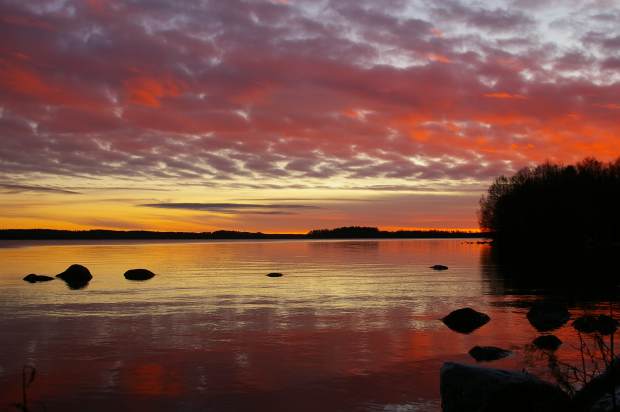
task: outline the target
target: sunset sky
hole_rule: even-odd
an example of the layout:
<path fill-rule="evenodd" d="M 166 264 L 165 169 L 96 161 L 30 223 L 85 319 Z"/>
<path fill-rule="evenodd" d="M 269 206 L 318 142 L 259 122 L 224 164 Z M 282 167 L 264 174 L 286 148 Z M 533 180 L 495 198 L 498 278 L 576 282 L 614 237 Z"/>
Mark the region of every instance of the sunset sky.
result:
<path fill-rule="evenodd" d="M 309 229 L 350 225 L 370 225 L 385 228 L 477 228 L 477 201 L 493 178 L 545 160 L 572 162 L 591 155 L 607 161 L 620 156 L 620 0 L 498 0 L 490 1 L 373 0 L 201 0 L 128 0 L 0 0 L 0 228 L 127 229 L 202 231 L 222 229 L 274 232 L 301 232 Z"/>

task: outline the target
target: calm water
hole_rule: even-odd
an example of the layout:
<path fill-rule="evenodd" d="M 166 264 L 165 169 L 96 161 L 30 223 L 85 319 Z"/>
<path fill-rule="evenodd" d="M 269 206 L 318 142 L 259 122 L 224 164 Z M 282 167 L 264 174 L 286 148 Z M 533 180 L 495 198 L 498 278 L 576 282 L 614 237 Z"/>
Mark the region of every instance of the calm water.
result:
<path fill-rule="evenodd" d="M 495 362 L 493 366 L 531 370 L 549 378 L 543 357 L 528 344 L 538 335 L 525 318 L 528 303 L 541 296 L 515 294 L 489 258 L 489 247 L 460 240 L 385 240 L 377 241 L 333 241 L 114 243 L 10 245 L 0 248 L 0 324 L 2 347 L 0 354 L 0 410 L 21 399 L 21 366 L 35 365 L 38 375 L 29 392 L 34 410 L 65 411 L 149 410 L 216 411 L 435 411 L 439 410 L 439 367 L 446 360 L 474 363 L 466 352 L 474 345 L 494 345 L 512 349 L 515 356 Z M 95 276 L 86 289 L 71 290 L 60 280 L 32 285 L 20 279 L 28 273 L 57 274 L 74 262 L 87 266 Z M 492 321 L 469 336 L 450 331 L 438 319 L 453 310 L 467 305 L 490 314 Z M 568 361 L 574 358 L 575 333 L 567 325 L 555 333 L 565 341 L 557 356 Z M 159 275 L 146 282 L 129 282 L 122 277 L 125 269 L 147 267 Z M 573 312 L 601 309 L 593 302 L 573 305 Z M 439 263 L 449 265 L 449 271 L 435 272 L 427 267 Z M 283 278 L 266 278 L 266 272 L 284 272 Z"/>

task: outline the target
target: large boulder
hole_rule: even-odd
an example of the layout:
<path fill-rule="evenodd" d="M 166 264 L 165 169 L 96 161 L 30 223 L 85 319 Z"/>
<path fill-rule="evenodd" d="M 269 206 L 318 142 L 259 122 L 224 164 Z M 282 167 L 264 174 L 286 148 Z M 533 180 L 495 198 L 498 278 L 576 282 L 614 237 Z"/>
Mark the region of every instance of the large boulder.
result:
<path fill-rule="evenodd" d="M 282 273 L 276 272 L 272 272 L 265 275 L 268 277 L 282 277 L 283 275 Z"/>
<path fill-rule="evenodd" d="M 431 269 L 439 271 L 446 270 L 448 269 L 448 266 L 443 265 L 439 264 L 437 264 L 430 267 Z"/>
<path fill-rule="evenodd" d="M 541 380 L 527 373 L 479 367 L 449 362 L 442 366 L 440 376 L 440 389 L 443 412 L 564 412 L 570 410 L 569 397 L 557 387 Z"/>
<path fill-rule="evenodd" d="M 558 303 L 545 301 L 541 301 L 533 304 L 527 314 L 527 317 L 531 325 L 540 332 L 547 332 L 558 328 L 564 325 L 570 318 L 570 313 L 565 305 Z"/>
<path fill-rule="evenodd" d="M 539 349 L 551 351 L 555 351 L 562 345 L 562 341 L 554 335 L 541 335 L 534 339 L 532 343 L 535 346 Z"/>
<path fill-rule="evenodd" d="M 73 264 L 64 271 L 56 276 L 66 282 L 70 288 L 75 289 L 80 289 L 86 286 L 92 278 L 90 271 L 85 267 L 81 265 L 77 264 Z"/>
<path fill-rule="evenodd" d="M 508 350 L 492 346 L 475 346 L 468 352 L 475 360 L 479 362 L 484 361 L 492 361 L 504 358 L 512 354 L 511 350 Z"/>
<path fill-rule="evenodd" d="M 23 278 L 23 280 L 31 283 L 44 282 L 54 280 L 54 278 L 49 276 L 44 275 L 30 274 Z"/>
<path fill-rule="evenodd" d="M 612 399 L 611 393 L 608 393 L 600 398 L 589 407 L 588 412 L 617 412 L 620 408 L 620 388 L 616 388 L 614 393 L 615 397 L 615 405 Z M 614 410 L 614 405 L 616 408 Z"/>
<path fill-rule="evenodd" d="M 490 317 L 482 312 L 479 312 L 471 308 L 466 307 L 454 311 L 441 319 L 446 326 L 459 333 L 468 334 L 472 332 L 490 321 Z"/>
<path fill-rule="evenodd" d="M 156 275 L 152 272 L 146 269 L 130 269 L 124 273 L 124 277 L 129 280 L 132 280 L 141 281 L 150 279 Z"/>
<path fill-rule="evenodd" d="M 612 388 L 615 388 L 616 395 L 620 386 L 620 359 L 617 357 L 605 371 L 592 379 L 583 386 L 575 395 L 573 399 L 576 411 L 610 411 L 613 409 L 604 409 L 607 402 L 611 403 L 612 399 L 611 396 Z"/>

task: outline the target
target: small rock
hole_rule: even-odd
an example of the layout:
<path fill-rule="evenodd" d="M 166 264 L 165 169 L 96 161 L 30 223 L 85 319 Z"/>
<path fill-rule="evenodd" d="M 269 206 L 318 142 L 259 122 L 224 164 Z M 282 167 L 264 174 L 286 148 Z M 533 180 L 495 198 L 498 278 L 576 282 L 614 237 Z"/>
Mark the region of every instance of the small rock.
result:
<path fill-rule="evenodd" d="M 44 282 L 54 280 L 54 278 L 49 276 L 44 275 L 30 274 L 23 278 L 23 280 L 31 283 Z"/>
<path fill-rule="evenodd" d="M 562 345 L 562 341 L 554 335 L 542 335 L 533 340 L 532 344 L 540 349 L 554 351 L 558 349 Z"/>
<path fill-rule="evenodd" d="M 574 320 L 572 324 L 577 331 L 588 334 L 591 333 L 599 333 L 602 335 L 609 335 L 615 332 L 618 326 L 618 321 L 606 315 L 600 315 L 596 316 L 592 315 L 584 315 Z"/>
<path fill-rule="evenodd" d="M 437 264 L 430 267 L 431 269 L 440 271 L 449 269 L 448 268 L 448 266 L 442 265 Z"/>
<path fill-rule="evenodd" d="M 460 333 L 467 334 L 472 332 L 490 321 L 490 317 L 483 313 L 477 311 L 471 308 L 462 308 L 452 312 L 448 315 L 441 319 L 445 325 L 449 327 L 450 329 Z"/>
<path fill-rule="evenodd" d="M 547 332 L 558 328 L 564 325 L 570 318 L 570 314 L 565 305 L 544 301 L 534 303 L 534 304 L 527 313 L 527 317 L 531 325 L 540 332 Z"/>
<path fill-rule="evenodd" d="M 144 281 L 152 278 L 156 275 L 154 273 L 146 269 L 130 269 L 124 273 L 124 277 L 129 280 Z"/>
<path fill-rule="evenodd" d="M 63 272 L 55 276 L 66 282 L 68 286 L 72 289 L 80 289 L 85 287 L 89 282 L 92 278 L 90 271 L 85 267 L 81 265 L 76 264 L 72 265 Z"/>
<path fill-rule="evenodd" d="M 578 331 L 582 333 L 593 333 L 597 331 L 598 322 L 596 316 L 589 315 L 585 315 L 578 318 L 573 321 L 572 326 Z"/>
<path fill-rule="evenodd" d="M 526 373 L 472 366 L 448 362 L 441 367 L 440 380 L 440 387 L 442 407 L 443 412 L 522 412 L 527 411 L 564 412 L 570 409 L 568 396 L 557 387 Z"/>
<path fill-rule="evenodd" d="M 273 272 L 269 273 L 265 276 L 272 277 L 281 277 L 284 275 L 281 273 L 276 272 Z"/>
<path fill-rule="evenodd" d="M 492 346 L 476 346 L 469 351 L 469 355 L 473 357 L 477 362 L 486 361 L 491 361 L 496 360 L 507 357 L 513 353 L 511 351 L 496 347 Z"/>

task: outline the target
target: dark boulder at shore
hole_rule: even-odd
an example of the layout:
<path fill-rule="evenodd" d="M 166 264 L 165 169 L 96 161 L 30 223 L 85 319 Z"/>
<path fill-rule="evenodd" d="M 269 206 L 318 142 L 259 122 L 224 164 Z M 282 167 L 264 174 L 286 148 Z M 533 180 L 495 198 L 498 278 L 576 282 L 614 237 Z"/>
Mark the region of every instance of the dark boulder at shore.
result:
<path fill-rule="evenodd" d="M 545 332 L 557 329 L 565 324 L 570 318 L 570 313 L 565 305 L 559 303 L 544 301 L 534 303 L 528 312 L 527 317 L 531 325 L 540 332 Z"/>
<path fill-rule="evenodd" d="M 448 270 L 448 266 L 438 264 L 430 267 L 431 269 L 439 271 L 446 270 Z"/>
<path fill-rule="evenodd" d="M 90 271 L 85 267 L 81 265 L 77 264 L 73 264 L 63 272 L 55 276 L 66 282 L 68 286 L 72 289 L 80 289 L 85 287 L 89 282 L 92 278 Z"/>
<path fill-rule="evenodd" d="M 620 387 L 616 387 L 614 394 L 615 398 L 615 404 L 616 408 L 614 410 L 614 403 L 611 393 L 608 393 L 604 395 L 591 405 L 587 412 L 618 412 L 618 405 L 620 405 Z"/>
<path fill-rule="evenodd" d="M 144 281 L 152 278 L 156 275 L 154 273 L 147 269 L 130 269 L 124 273 L 124 277 L 129 280 Z"/>
<path fill-rule="evenodd" d="M 542 335 L 532 340 L 532 344 L 538 348 L 544 350 L 555 351 L 561 346 L 563 342 L 559 338 L 554 335 Z"/>
<path fill-rule="evenodd" d="M 54 278 L 49 276 L 44 275 L 30 274 L 23 278 L 23 280 L 31 283 L 44 282 L 54 280 Z"/>
<path fill-rule="evenodd" d="M 618 321 L 606 315 L 600 315 L 596 316 L 592 315 L 584 315 L 574 320 L 572 324 L 577 331 L 588 334 L 591 333 L 598 333 L 605 336 L 610 335 L 616 331 L 618 327 Z"/>
<path fill-rule="evenodd" d="M 512 354 L 510 350 L 503 349 L 498 347 L 490 346 L 475 346 L 468 352 L 475 360 L 479 362 L 486 361 L 492 361 L 504 358 Z"/>
<path fill-rule="evenodd" d="M 443 412 L 561 412 L 570 411 L 569 398 L 562 390 L 527 373 L 480 367 L 448 362 L 441 367 L 440 378 L 440 387 L 442 407 Z"/>
<path fill-rule="evenodd" d="M 468 334 L 479 328 L 490 321 L 490 317 L 484 313 L 475 310 L 471 308 L 466 307 L 454 311 L 440 320 L 451 329 L 459 333 Z"/>
<path fill-rule="evenodd" d="M 612 389 L 616 394 L 616 398 L 620 400 L 618 396 L 620 389 L 620 358 L 615 358 L 604 372 L 593 378 L 582 387 L 573 397 L 574 410 L 578 411 L 601 412 L 614 411 L 611 407 L 612 399 L 611 395 Z"/>
<path fill-rule="evenodd" d="M 268 277 L 273 277 L 273 278 L 277 277 L 281 277 L 284 275 L 281 273 L 276 272 L 272 272 L 265 275 Z"/>

